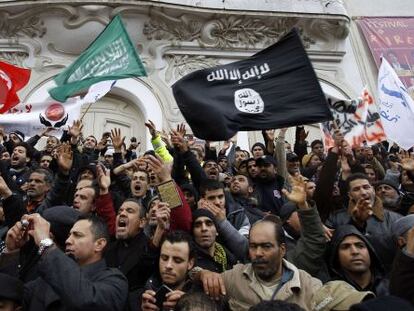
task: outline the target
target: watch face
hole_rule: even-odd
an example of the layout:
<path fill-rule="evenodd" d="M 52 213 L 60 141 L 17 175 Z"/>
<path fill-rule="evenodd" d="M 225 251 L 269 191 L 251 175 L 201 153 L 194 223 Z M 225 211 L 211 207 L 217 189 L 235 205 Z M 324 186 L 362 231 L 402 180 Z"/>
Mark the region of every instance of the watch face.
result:
<path fill-rule="evenodd" d="M 46 239 L 41 240 L 40 245 L 45 246 L 49 246 L 53 244 L 53 240 L 52 240 L 48 238 Z"/>

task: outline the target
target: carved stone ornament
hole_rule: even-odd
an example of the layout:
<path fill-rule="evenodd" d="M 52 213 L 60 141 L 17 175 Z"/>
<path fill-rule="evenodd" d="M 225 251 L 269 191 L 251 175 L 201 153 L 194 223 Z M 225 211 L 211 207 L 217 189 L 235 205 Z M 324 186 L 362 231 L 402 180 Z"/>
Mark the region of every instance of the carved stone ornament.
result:
<path fill-rule="evenodd" d="M 29 10 L 21 13 L 13 14 L 6 11 L 0 11 L 0 38 L 21 37 L 26 36 L 32 38 L 37 37 L 41 38 L 46 32 L 46 28 L 43 22 L 39 16 L 35 15 Z"/>
<path fill-rule="evenodd" d="M 179 17 L 173 17 L 161 12 L 152 12 L 152 17 L 144 26 L 143 32 L 148 40 L 168 40 L 179 46 L 179 41 L 197 41 L 199 45 L 203 47 L 226 48 L 245 48 L 254 47 L 259 45 L 266 46 L 276 41 L 297 23 L 298 19 L 289 17 L 280 17 L 269 20 L 264 19 L 233 15 L 210 20 L 202 22 L 200 17 L 184 14 Z M 312 41 L 307 38 L 305 39 L 310 44 Z"/>
<path fill-rule="evenodd" d="M 25 59 L 29 57 L 28 53 L 22 52 L 0 52 L 0 61 L 5 61 L 11 64 L 15 65 L 19 67 L 24 67 L 23 63 Z"/>
<path fill-rule="evenodd" d="M 348 36 L 349 32 L 349 21 L 343 20 L 332 20 L 316 19 L 308 22 L 308 26 L 307 28 L 310 33 L 326 41 L 328 41 L 337 38 L 344 39 Z"/>
<path fill-rule="evenodd" d="M 168 63 L 168 68 L 166 71 L 165 76 L 166 82 L 175 81 L 184 76 L 196 70 L 213 67 L 219 65 L 219 60 L 216 58 L 209 57 L 198 55 L 166 55 L 165 57 Z"/>

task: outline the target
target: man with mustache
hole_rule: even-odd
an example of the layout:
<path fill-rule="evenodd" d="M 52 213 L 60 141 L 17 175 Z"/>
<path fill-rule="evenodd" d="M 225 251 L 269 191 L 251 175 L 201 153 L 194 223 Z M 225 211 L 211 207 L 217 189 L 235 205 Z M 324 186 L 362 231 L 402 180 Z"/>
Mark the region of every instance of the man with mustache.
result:
<path fill-rule="evenodd" d="M 2 178 L 0 176 L 0 195 L 2 198 L 6 222 L 10 227 L 21 218 L 23 214 L 36 212 L 41 213 L 49 207 L 63 204 L 65 191 L 69 184 L 69 175 L 72 164 L 72 154 L 69 145 L 64 145 L 59 146 L 57 162 L 59 170 L 54 179 L 49 170 L 39 168 L 31 172 L 28 178 L 26 186 L 26 196 L 25 200 L 15 192 L 12 191 L 13 187 L 10 178 L 4 168 L 0 166 Z"/>
<path fill-rule="evenodd" d="M 391 267 L 392 262 L 397 249 L 393 240 L 391 228 L 392 224 L 402 216 L 392 211 L 385 209 L 381 199 L 375 195 L 374 187 L 370 183 L 368 178 L 365 174 L 355 173 L 347 177 L 346 184 L 348 191 L 349 203 L 347 209 L 342 209 L 331 214 L 326 223 L 328 227 L 336 229 L 342 225 L 351 224 L 355 226 L 367 239 L 373 247 L 387 270 Z"/>
<path fill-rule="evenodd" d="M 116 217 L 115 230 L 115 234 L 116 240 L 110 244 L 106 253 L 105 258 L 109 267 L 118 267 L 127 278 L 129 287 L 129 300 L 130 310 L 137 310 L 138 290 L 143 288 L 147 280 L 154 271 L 156 265 L 157 251 L 155 247 L 151 247 L 150 241 L 143 231 L 146 222 L 145 213 L 145 209 L 138 200 L 131 198 L 124 201 L 120 208 Z"/>
<path fill-rule="evenodd" d="M 232 310 L 246 310 L 264 300 L 282 300 L 297 304 L 306 310 L 311 310 L 310 301 L 312 296 L 321 286 L 320 280 L 312 277 L 306 272 L 297 268 L 292 264 L 283 258 L 286 252 L 285 234 L 281 223 L 275 216 L 271 215 L 257 222 L 251 227 L 249 235 L 249 256 L 252 262 L 248 264 L 239 264 L 221 274 L 205 270 L 194 274 L 194 278 L 202 282 L 206 293 L 215 298 L 225 295 L 229 298 L 229 305 Z"/>

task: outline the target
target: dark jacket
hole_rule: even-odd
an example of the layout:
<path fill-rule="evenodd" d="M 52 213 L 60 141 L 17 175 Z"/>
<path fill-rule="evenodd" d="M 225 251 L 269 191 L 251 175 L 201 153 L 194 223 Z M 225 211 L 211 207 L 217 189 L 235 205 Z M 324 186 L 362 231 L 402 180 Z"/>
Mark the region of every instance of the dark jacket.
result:
<path fill-rule="evenodd" d="M 157 266 L 158 255 L 158 251 L 151 248 L 149 244 L 149 240 L 142 230 L 136 237 L 129 241 L 117 240 L 110 244 L 105 254 L 105 259 L 108 266 L 119 268 L 122 273 L 128 278 L 129 290 L 130 292 L 144 287 L 147 280 L 154 272 Z"/>
<path fill-rule="evenodd" d="M 397 248 L 392 236 L 391 229 L 391 225 L 397 220 L 402 217 L 401 215 L 383 208 L 382 205 L 381 200 L 377 197 L 373 208 L 374 214 L 368 218 L 365 228 L 358 228 L 363 235 L 369 240 L 385 267 L 386 271 L 390 271 L 391 267 Z M 343 209 L 332 214 L 326 222 L 327 226 L 335 229 L 342 225 L 349 224 L 354 224 L 349 212 L 352 208 L 351 206 L 347 209 Z"/>
<path fill-rule="evenodd" d="M 128 285 L 126 279 L 119 270 L 111 268 L 107 268 L 105 261 L 101 260 L 87 266 L 81 267 L 75 262 L 58 249 L 51 249 L 44 254 L 41 259 L 39 265 L 39 270 L 41 277 L 25 285 L 24 302 L 24 310 L 109 310 L 124 310 L 126 304 L 128 292 Z"/>
<path fill-rule="evenodd" d="M 138 310 L 142 310 L 141 306 L 142 304 L 142 295 L 145 291 L 146 290 L 152 290 L 156 292 L 163 284 L 158 272 L 151 277 L 148 280 L 146 284 L 144 289 L 139 293 L 138 308 Z M 199 292 L 203 292 L 203 288 L 201 284 L 202 283 L 197 283 L 193 282 L 189 279 L 188 278 L 181 290 L 182 291 L 186 293 Z"/>
<path fill-rule="evenodd" d="M 110 244 L 105 254 L 105 259 L 108 266 L 117 268 L 128 278 L 129 292 L 129 310 L 137 310 L 138 293 L 145 285 L 149 277 L 153 274 L 157 267 L 158 257 L 158 251 L 151 248 L 147 237 L 142 230 L 137 236 L 130 241 L 117 240 Z"/>
<path fill-rule="evenodd" d="M 238 196 L 234 196 L 235 195 L 232 196 L 236 203 L 237 203 L 244 208 L 245 213 L 248 218 L 251 225 L 260 220 L 267 214 L 257 207 L 257 204 L 254 204 L 254 199 L 250 198 L 245 198 Z"/>
<path fill-rule="evenodd" d="M 250 223 L 248 218 L 243 207 L 238 204 L 232 197 L 228 191 L 225 191 L 225 199 L 226 217 L 229 222 L 243 235 L 248 235 L 250 227 Z"/>
<path fill-rule="evenodd" d="M 318 180 L 316 184 L 316 189 L 313 198 L 315 201 L 318 208 L 319 213 L 322 220 L 324 223 L 328 218 L 330 213 L 336 210 L 343 208 L 343 202 L 342 198 L 338 197 L 334 198 L 332 194 L 334 187 L 335 182 L 337 178 L 338 168 L 337 161 L 338 163 L 338 154 L 330 151 L 327 156 L 320 171 Z"/>
<path fill-rule="evenodd" d="M 360 291 L 372 291 L 378 296 L 388 295 L 388 286 L 389 282 L 387 278 L 384 277 L 384 268 L 376 252 L 371 244 L 365 236 L 353 225 L 344 225 L 338 228 L 337 228 L 332 239 L 329 260 L 329 267 L 332 278 L 346 281 Z M 362 288 L 355 282 L 347 276 L 340 266 L 338 255 L 340 243 L 348 236 L 355 235 L 364 242 L 368 249 L 370 256 L 371 263 L 370 267 L 372 274 L 372 280 L 368 287 Z"/>
<path fill-rule="evenodd" d="M 288 235 L 286 236 L 287 252 L 285 258 L 292 263 L 299 269 L 304 270 L 313 276 L 319 276 L 323 268 L 323 260 L 327 243 L 320 218 L 316 206 L 312 206 L 311 208 L 305 209 L 297 209 L 302 228 L 300 237 L 296 239 Z"/>
<path fill-rule="evenodd" d="M 221 273 L 232 268 L 235 263 L 236 265 L 237 261 L 234 255 L 227 249 L 223 246 L 224 249 L 226 254 L 227 262 L 225 269 L 223 267 L 220 263 L 216 262 L 213 257 L 212 257 L 203 249 L 196 244 L 196 266 L 200 267 L 204 269 L 218 273 Z"/>
<path fill-rule="evenodd" d="M 284 178 L 278 175 L 276 175 L 274 179 L 270 181 L 263 181 L 259 179 L 256 179 L 255 188 L 259 201 L 259 207 L 262 211 L 266 212 L 270 212 L 273 214 L 278 215 L 281 208 L 285 202 L 282 196 L 282 191 L 284 184 Z"/>
<path fill-rule="evenodd" d="M 42 214 L 45 210 L 51 207 L 60 205 L 64 205 L 64 194 L 65 190 L 69 185 L 70 181 L 68 176 L 58 173 L 55 177 L 54 181 L 53 186 L 46 196 L 44 200 L 38 203 L 38 205 L 33 207 L 31 213 L 38 213 Z M 24 214 L 28 213 L 27 207 L 29 202 L 26 202 L 22 200 L 21 196 L 14 194 L 13 195 L 3 200 L 3 206 L 5 217 L 6 223 L 10 228 L 18 221 L 19 221 Z"/>
<path fill-rule="evenodd" d="M 390 294 L 398 296 L 411 302 L 411 304 L 414 304 L 414 257 L 409 255 L 404 251 L 398 251 L 394 262 L 392 271 L 390 277 Z"/>

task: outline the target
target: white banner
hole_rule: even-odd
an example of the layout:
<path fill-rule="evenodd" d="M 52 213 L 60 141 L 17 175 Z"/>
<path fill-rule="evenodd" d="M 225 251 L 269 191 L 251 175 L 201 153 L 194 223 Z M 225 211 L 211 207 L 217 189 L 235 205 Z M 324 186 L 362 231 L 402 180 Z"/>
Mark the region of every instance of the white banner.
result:
<path fill-rule="evenodd" d="M 412 134 L 414 131 L 414 102 L 407 90 L 400 80 L 395 72 L 385 58 L 382 58 L 382 62 L 379 70 L 378 79 L 379 111 L 382 123 L 386 134 L 389 139 L 395 142 L 404 149 L 407 150 L 414 146 L 414 135 Z"/>
<path fill-rule="evenodd" d="M 1 114 L 0 117 L 0 125 L 5 128 L 6 133 L 15 130 L 19 130 L 29 137 L 39 134 L 41 131 L 48 127 L 52 127 L 57 129 L 49 134 L 59 137 L 62 135 L 63 130 L 67 128 L 68 125 L 72 125 L 73 121 L 79 118 L 80 114 L 80 110 L 83 102 L 78 96 L 73 98 L 70 98 L 63 104 L 52 99 L 48 101 L 40 103 L 24 104 L 20 104 L 13 108 L 13 113 Z"/>

